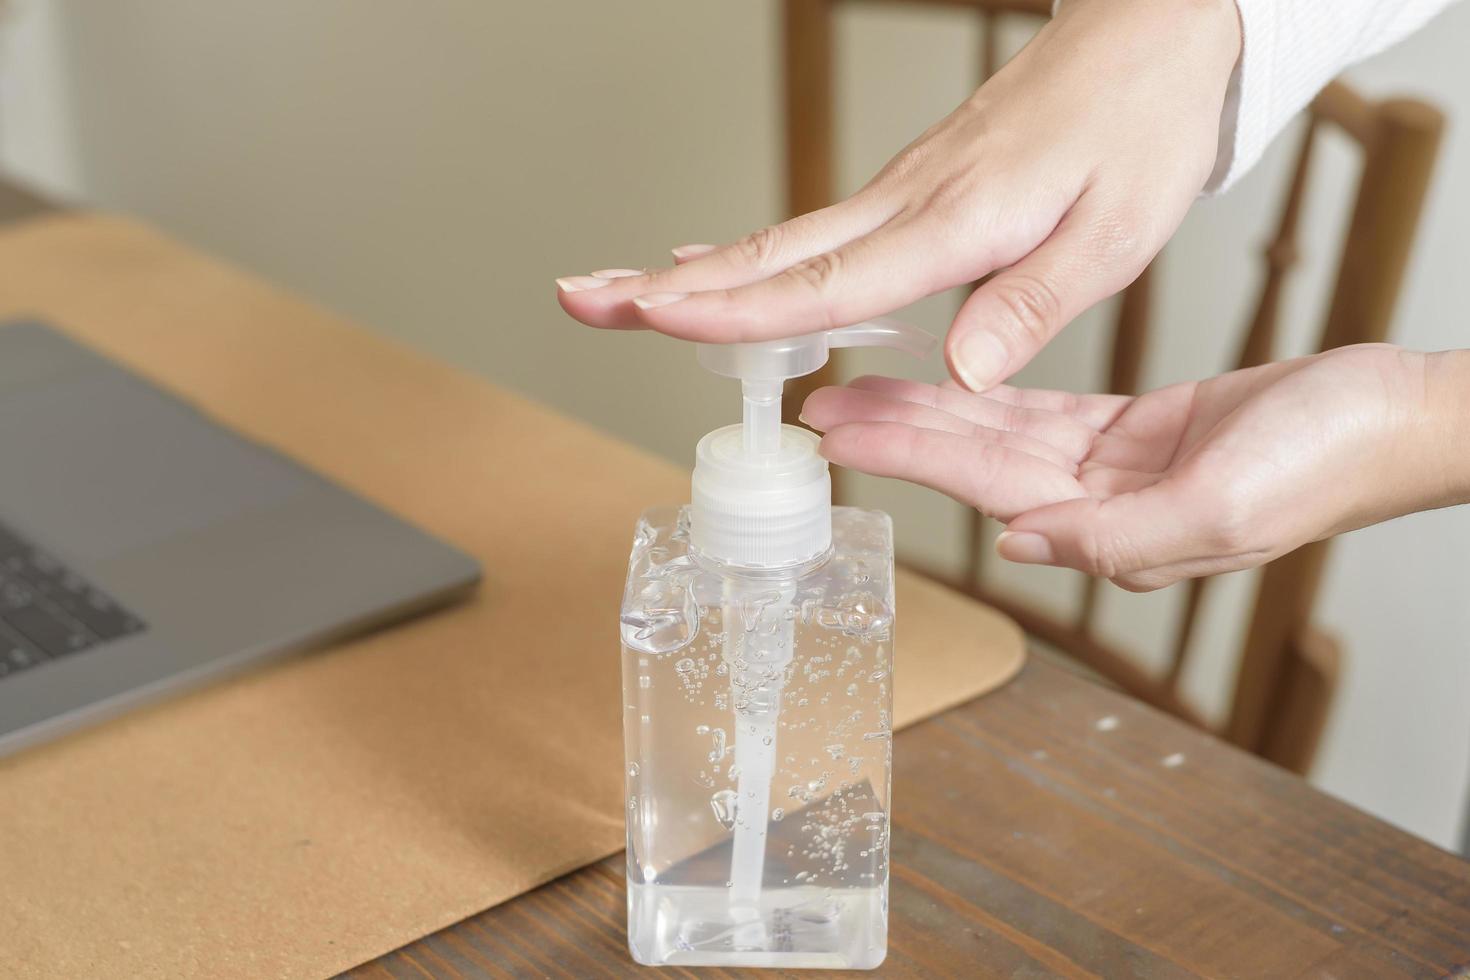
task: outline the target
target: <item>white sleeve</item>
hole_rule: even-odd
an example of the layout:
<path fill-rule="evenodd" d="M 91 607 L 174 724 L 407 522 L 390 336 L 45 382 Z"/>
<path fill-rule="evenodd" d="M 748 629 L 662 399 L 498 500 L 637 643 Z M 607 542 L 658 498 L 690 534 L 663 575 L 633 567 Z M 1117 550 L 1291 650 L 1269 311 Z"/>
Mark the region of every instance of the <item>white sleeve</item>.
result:
<path fill-rule="evenodd" d="M 1215 168 L 1204 188 L 1207 194 L 1224 190 L 1249 170 L 1283 127 L 1344 69 L 1382 50 L 1416 30 L 1452 0 L 1236 0 L 1242 23 L 1242 52 L 1228 86 L 1221 121 L 1219 147 Z"/>
<path fill-rule="evenodd" d="M 1242 27 L 1242 51 L 1229 82 L 1222 113 L 1216 165 L 1203 190 L 1213 194 L 1228 188 L 1256 163 L 1270 142 L 1330 81 L 1349 66 L 1376 53 L 1418 29 L 1453 0 L 1236 0 Z M 1054 0 L 1054 9 L 1067 0 Z"/>

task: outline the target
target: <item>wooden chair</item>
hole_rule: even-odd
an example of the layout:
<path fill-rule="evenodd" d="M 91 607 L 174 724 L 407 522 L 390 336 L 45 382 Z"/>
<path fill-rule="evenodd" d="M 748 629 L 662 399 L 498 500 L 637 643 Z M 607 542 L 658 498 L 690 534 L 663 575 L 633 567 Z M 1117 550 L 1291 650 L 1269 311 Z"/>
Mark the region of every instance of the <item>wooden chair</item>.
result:
<path fill-rule="evenodd" d="M 1265 274 L 1254 315 L 1241 345 L 1238 366 L 1252 366 L 1272 359 L 1282 285 L 1297 258 L 1297 229 L 1317 135 L 1331 125 L 1347 135 L 1361 150 L 1363 163 L 1330 306 L 1320 336 L 1319 349 L 1386 339 L 1436 155 L 1443 119 L 1434 107 L 1408 99 L 1370 100 L 1335 81 L 1312 104 L 1273 240 L 1264 252 Z M 1308 545 L 1268 565 L 1261 576 L 1227 719 L 1220 734 L 1232 742 L 1300 773 L 1309 769 L 1340 672 L 1340 646 L 1310 622 L 1330 542 Z M 1167 669 L 1157 677 L 1093 631 L 1100 581 L 1085 580 L 1080 616 L 1068 621 L 994 590 L 983 580 L 984 519 L 973 513 L 964 573 L 935 576 L 1003 610 L 1037 638 L 1073 656 L 1135 696 L 1205 729 L 1211 726 L 1180 694 L 1179 686 L 1208 579 L 1191 581 Z M 833 16 L 842 0 L 785 0 L 784 31 L 788 206 L 793 214 L 814 210 L 833 201 Z M 1123 295 L 1115 323 L 1109 375 L 1112 391 L 1134 394 L 1148 341 L 1150 274 L 1147 270 Z M 996 25 L 1004 15 L 1048 16 L 1051 0 L 903 0 L 974 9 L 983 21 L 982 78 L 999 68 Z M 806 391 L 837 379 L 832 366 L 806 382 Z M 800 406 L 804 391 L 786 400 L 788 406 Z"/>

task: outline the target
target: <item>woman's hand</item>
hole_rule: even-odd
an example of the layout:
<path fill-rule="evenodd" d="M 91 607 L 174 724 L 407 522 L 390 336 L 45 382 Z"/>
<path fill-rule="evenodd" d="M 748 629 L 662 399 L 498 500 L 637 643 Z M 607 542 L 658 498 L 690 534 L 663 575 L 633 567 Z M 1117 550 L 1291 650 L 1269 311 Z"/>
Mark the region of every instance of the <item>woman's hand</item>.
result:
<path fill-rule="evenodd" d="M 951 387 L 869 377 L 810 395 L 802 419 L 825 434 L 821 451 L 831 462 L 930 486 L 1007 523 L 996 550 L 1013 561 L 1074 567 L 1136 591 L 1154 590 L 1179 580 L 1260 565 L 1302 544 L 1416 510 L 1470 501 L 1470 352 L 1417 355 L 1389 345 L 1362 345 L 1159 389 L 1136 398 L 1000 388 L 982 396 Z"/>
<path fill-rule="evenodd" d="M 1239 51 L 1239 23 L 1234 0 L 1069 0 L 1028 45 L 972 97 L 903 151 L 857 194 L 841 203 L 759 231 L 724 247 L 688 246 L 675 250 L 678 266 L 650 272 L 616 269 L 558 280 L 560 302 L 573 317 L 596 327 L 648 327 L 683 338 L 719 342 L 768 339 L 858 322 L 1001 270 L 967 300 L 954 321 L 945 350 L 952 373 L 969 388 L 982 391 L 1017 371 L 1074 316 L 1133 281 L 1175 229 L 1213 169 L 1224 92 Z"/>

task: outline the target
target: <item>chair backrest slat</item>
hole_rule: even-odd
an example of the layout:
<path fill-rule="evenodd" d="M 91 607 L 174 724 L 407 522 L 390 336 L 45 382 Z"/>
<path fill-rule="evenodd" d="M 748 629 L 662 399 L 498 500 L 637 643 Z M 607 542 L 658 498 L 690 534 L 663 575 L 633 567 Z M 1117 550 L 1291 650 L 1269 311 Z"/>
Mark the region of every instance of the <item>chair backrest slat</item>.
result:
<path fill-rule="evenodd" d="M 1121 298 L 1116 319 L 1109 370 L 1109 392 L 1116 394 L 1137 394 L 1147 353 L 1152 296 L 1153 265 L 1151 263 L 1124 292 Z"/>
<path fill-rule="evenodd" d="M 1094 636 L 1093 628 L 1100 604 L 1101 580 L 1088 576 L 1082 579 L 1082 589 L 1080 605 L 1076 620 L 1076 628 L 1080 634 L 1090 638 Z"/>
<path fill-rule="evenodd" d="M 1384 341 L 1409 259 L 1443 130 L 1443 115 L 1425 103 L 1394 98 L 1376 105 L 1376 122 L 1364 143 L 1365 158 L 1353 212 L 1339 262 L 1336 285 L 1319 346 L 1328 349 L 1349 344 Z M 1314 103 L 1314 110 L 1342 101 L 1339 85 L 1330 99 Z M 1356 136 L 1362 124 L 1354 119 L 1349 133 Z"/>
<path fill-rule="evenodd" d="M 994 75 L 1000 65 L 1000 32 L 1000 16 L 995 10 L 987 8 L 981 11 L 982 51 L 980 62 L 982 83 Z"/>
<path fill-rule="evenodd" d="M 1264 252 L 1266 273 L 1254 316 L 1237 360 L 1237 368 L 1257 366 L 1272 361 L 1283 290 L 1287 274 L 1299 263 L 1297 232 L 1318 131 L 1316 116 L 1309 116 L 1288 188 L 1275 236 Z"/>
<path fill-rule="evenodd" d="M 1163 688 L 1171 692 L 1177 692 L 1178 684 L 1189 659 L 1190 652 L 1195 648 L 1194 639 L 1199 613 L 1210 578 L 1197 578 L 1189 581 L 1183 586 L 1185 593 L 1184 605 L 1169 653 L 1168 665 L 1160 683 Z"/>

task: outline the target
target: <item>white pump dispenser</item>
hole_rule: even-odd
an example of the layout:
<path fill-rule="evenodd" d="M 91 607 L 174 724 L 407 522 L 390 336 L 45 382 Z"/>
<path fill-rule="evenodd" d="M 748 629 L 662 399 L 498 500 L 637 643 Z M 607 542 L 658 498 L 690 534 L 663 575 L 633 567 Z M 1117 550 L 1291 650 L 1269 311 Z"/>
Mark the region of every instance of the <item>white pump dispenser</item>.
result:
<path fill-rule="evenodd" d="M 924 356 L 936 345 L 933 337 L 912 325 L 883 320 L 774 341 L 698 346 L 698 359 L 707 370 L 742 381 L 743 423 L 714 430 L 699 441 L 692 481 L 689 533 L 692 549 L 727 566 L 758 572 L 793 568 L 827 553 L 832 541 L 831 483 L 826 461 L 818 454 L 818 438 L 807 430 L 780 423 L 784 381 L 814 372 L 827 362 L 831 348 L 885 346 Z M 762 949 L 771 939 L 761 921 L 761 901 L 772 777 L 776 770 L 778 723 L 782 700 L 781 677 L 794 654 L 794 628 L 789 608 L 794 592 L 792 582 L 765 578 L 760 587 L 766 622 L 745 620 L 745 630 L 727 629 L 723 656 L 730 667 L 732 707 L 735 715 L 736 805 L 729 879 L 729 915 L 737 945 Z M 727 622 L 740 621 L 739 611 L 751 603 L 742 586 L 728 579 L 723 590 Z"/>
<path fill-rule="evenodd" d="M 937 340 L 917 327 L 885 318 L 842 328 L 764 342 L 698 345 L 697 358 L 707 370 L 742 381 L 743 422 L 710 432 L 698 443 L 692 483 L 690 526 L 691 543 L 700 553 L 733 566 L 756 568 L 776 568 L 799 564 L 825 552 L 831 541 L 831 487 L 826 462 L 817 453 L 818 438 L 806 430 L 780 424 L 784 381 L 821 369 L 833 348 L 888 347 L 922 357 L 933 350 Z"/>
<path fill-rule="evenodd" d="M 913 327 L 885 320 L 766 342 L 698 346 L 702 366 L 742 383 L 743 422 L 715 430 L 698 442 L 689 506 L 645 510 L 635 530 L 620 615 L 628 808 L 628 935 L 635 960 L 654 965 L 873 968 L 886 954 L 895 618 L 892 522 L 879 510 L 831 506 L 831 481 L 815 433 L 780 423 L 784 381 L 819 370 L 833 348 L 880 345 L 923 356 L 935 346 L 934 338 Z"/>

